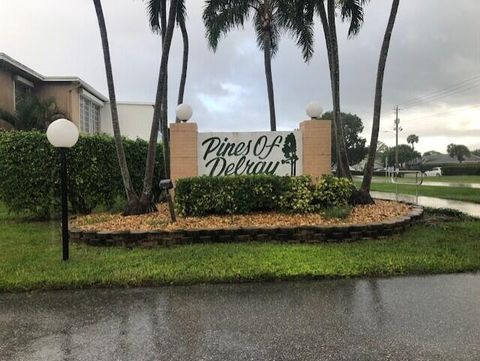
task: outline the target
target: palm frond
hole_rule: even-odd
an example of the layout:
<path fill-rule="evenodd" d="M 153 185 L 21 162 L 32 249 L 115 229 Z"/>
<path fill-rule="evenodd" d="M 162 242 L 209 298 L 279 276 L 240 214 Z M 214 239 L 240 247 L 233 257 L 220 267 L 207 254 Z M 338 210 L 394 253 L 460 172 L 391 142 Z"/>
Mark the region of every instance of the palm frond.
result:
<path fill-rule="evenodd" d="M 338 5 L 340 9 L 340 13 L 342 21 L 350 20 L 350 24 L 348 32 L 348 36 L 351 37 L 357 35 L 360 30 L 364 20 L 364 6 L 369 0 L 339 0 Z"/>
<path fill-rule="evenodd" d="M 206 34 L 209 45 L 215 51 L 217 48 L 220 37 L 224 35 L 234 28 L 242 28 L 249 17 L 251 10 L 257 1 L 255 0 L 207 0 L 206 3 L 203 14 L 203 19 L 206 29 Z"/>
<path fill-rule="evenodd" d="M 185 0 L 178 0 L 177 11 L 176 20 L 177 18 L 177 24 L 184 23 L 185 23 L 187 17 L 186 2 Z"/>
<path fill-rule="evenodd" d="M 255 11 L 254 20 L 254 25 L 256 36 L 257 45 L 261 50 L 265 50 L 266 41 L 268 41 L 270 49 L 271 57 L 274 57 L 278 51 L 278 45 L 279 45 L 281 25 L 274 10 L 272 13 L 266 14 L 264 9 L 262 5 Z"/>
<path fill-rule="evenodd" d="M 149 24 L 153 32 L 161 32 L 161 22 L 160 15 L 162 11 L 166 11 L 166 0 L 145 0 L 146 4 L 146 9 L 149 20 Z"/>
<path fill-rule="evenodd" d="M 278 18 L 282 28 L 287 30 L 287 31 L 294 39 L 298 47 L 301 48 L 303 57 L 305 61 L 309 61 L 313 54 L 314 50 L 314 24 L 313 20 L 314 12 L 314 6 L 316 2 L 305 0 L 278 0 Z"/>

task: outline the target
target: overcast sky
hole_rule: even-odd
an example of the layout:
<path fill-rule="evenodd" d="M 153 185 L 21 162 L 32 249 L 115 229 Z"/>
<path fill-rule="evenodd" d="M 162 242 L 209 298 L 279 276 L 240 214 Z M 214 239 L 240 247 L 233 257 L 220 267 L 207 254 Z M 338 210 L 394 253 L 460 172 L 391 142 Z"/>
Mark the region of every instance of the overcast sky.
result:
<path fill-rule="evenodd" d="M 421 138 L 417 147 L 421 152 L 433 149 L 445 152 L 447 144 L 454 142 L 480 149 L 480 27 L 478 20 L 480 0 L 402 0 L 392 40 L 384 84 L 384 97 L 380 140 L 394 146 L 393 109 L 397 103 L 403 109 L 400 114 L 402 130 L 400 140 L 403 144 L 409 134 L 415 133 Z M 267 130 L 269 126 L 267 97 L 262 53 L 257 48 L 251 22 L 246 24 L 245 29 L 232 32 L 222 39 L 216 54 L 209 50 L 204 36 L 205 31 L 201 18 L 204 0 L 186 0 L 189 14 L 188 24 L 191 46 L 191 56 L 185 101 L 194 107 L 194 117 L 201 131 Z M 103 93 L 107 94 L 102 51 L 93 0 L 0 0 L 0 50 L 46 76 L 79 76 Z M 160 58 L 160 38 L 149 31 L 143 0 L 103 0 L 104 9 L 110 40 L 118 100 L 152 102 L 155 95 Z M 367 6 L 364 25 L 359 35 L 353 39 L 347 39 L 345 26 L 339 26 L 342 110 L 358 114 L 364 120 L 365 136 L 369 139 L 378 56 L 391 4 L 391 0 L 374 0 Z M 325 46 L 321 30 L 317 23 L 315 55 L 309 64 L 304 64 L 299 50 L 287 35 L 282 38 L 279 51 L 273 62 L 278 128 L 293 129 L 305 118 L 305 105 L 312 100 L 319 100 L 326 110 L 331 109 L 331 97 Z M 170 67 L 170 108 L 175 107 L 182 56 L 181 36 L 177 31 L 173 44 Z M 421 96 L 425 101 L 417 102 Z"/>

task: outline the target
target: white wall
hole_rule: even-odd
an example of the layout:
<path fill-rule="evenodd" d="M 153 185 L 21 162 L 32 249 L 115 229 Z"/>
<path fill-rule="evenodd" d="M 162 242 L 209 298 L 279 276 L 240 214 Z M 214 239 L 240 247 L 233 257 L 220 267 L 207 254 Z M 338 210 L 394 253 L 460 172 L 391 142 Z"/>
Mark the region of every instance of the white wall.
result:
<path fill-rule="evenodd" d="M 153 103 L 135 103 L 119 102 L 117 105 L 119 116 L 120 128 L 122 136 L 134 140 L 138 138 L 145 140 L 149 140 L 153 114 Z M 113 131 L 111 117 L 110 103 L 108 103 L 102 108 L 101 121 L 101 132 L 106 134 L 113 135 Z"/>

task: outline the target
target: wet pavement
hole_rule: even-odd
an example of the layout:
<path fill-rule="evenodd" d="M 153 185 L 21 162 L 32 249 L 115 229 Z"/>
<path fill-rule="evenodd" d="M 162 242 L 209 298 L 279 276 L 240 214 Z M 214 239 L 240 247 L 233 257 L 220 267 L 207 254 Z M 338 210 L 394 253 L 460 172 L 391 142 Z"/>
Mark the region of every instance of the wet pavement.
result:
<path fill-rule="evenodd" d="M 480 189 L 480 184 L 476 183 L 462 183 L 442 182 L 429 181 L 425 181 L 421 184 L 424 186 L 433 186 L 446 187 L 461 188 L 465 188 Z"/>
<path fill-rule="evenodd" d="M 207 285 L 142 289 L 95 290 L 0 294 L 0 359 L 13 361 L 104 360 L 278 360 L 480 360 L 480 274 L 464 274 L 384 279 L 365 279 L 229 285 Z"/>
<path fill-rule="evenodd" d="M 397 200 L 412 203 L 416 203 L 420 205 L 425 207 L 438 208 L 448 208 L 455 209 L 471 216 L 474 217 L 480 218 L 480 204 L 475 203 L 451 200 L 436 198 L 432 197 L 418 196 L 418 199 L 413 195 L 398 194 L 398 199 L 396 194 L 394 193 L 371 191 L 371 196 L 378 199 L 393 200 Z"/>

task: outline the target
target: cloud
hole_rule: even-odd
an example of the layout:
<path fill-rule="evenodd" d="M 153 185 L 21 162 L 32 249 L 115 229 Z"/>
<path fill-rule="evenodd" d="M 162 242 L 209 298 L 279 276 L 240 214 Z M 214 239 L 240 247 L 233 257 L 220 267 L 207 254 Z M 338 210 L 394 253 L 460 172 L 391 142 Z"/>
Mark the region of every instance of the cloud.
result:
<path fill-rule="evenodd" d="M 394 30 L 385 77 L 382 119 L 382 130 L 391 130 L 393 123 L 393 107 L 400 104 L 403 131 L 401 137 L 403 143 L 408 134 L 417 133 L 421 139 L 417 147 L 422 151 L 433 149 L 444 150 L 449 142 L 464 143 L 472 147 L 480 143 L 477 137 L 480 119 L 476 107 L 480 98 L 480 86 L 412 107 L 402 105 L 480 74 L 480 28 L 477 23 L 480 2 L 476 0 L 424 0 L 401 2 L 397 22 Z M 252 23 L 248 21 L 243 29 L 235 29 L 221 40 L 216 53 L 209 50 L 201 17 L 204 1 L 187 1 L 191 51 L 186 99 L 194 108 L 195 118 L 202 131 L 221 130 L 264 130 L 269 128 L 267 95 L 262 53 L 257 47 Z M 45 75 L 78 75 L 106 94 L 106 84 L 98 27 L 92 2 L 84 0 L 23 0 L 9 1 L 3 0 L 0 15 L 0 50 Z M 109 33 L 118 99 L 134 101 L 153 101 L 157 86 L 161 47 L 160 39 L 148 28 L 144 2 L 140 0 L 102 0 Z M 346 24 L 338 24 L 341 74 L 342 110 L 359 114 L 365 123 L 365 136 L 369 139 L 378 56 L 392 1 L 369 2 L 366 9 L 364 26 L 357 37 L 348 40 Z M 327 61 L 321 25 L 316 23 L 316 51 L 310 63 L 305 64 L 295 43 L 286 35 L 281 38 L 279 51 L 272 63 L 278 124 L 279 129 L 293 129 L 305 118 L 304 105 L 314 99 L 320 100 L 326 109 L 331 109 L 331 96 Z M 174 39 L 169 69 L 169 92 L 170 115 L 173 120 L 182 60 L 182 38 L 177 32 Z M 381 138 L 392 145 L 392 133 L 382 133 Z"/>

